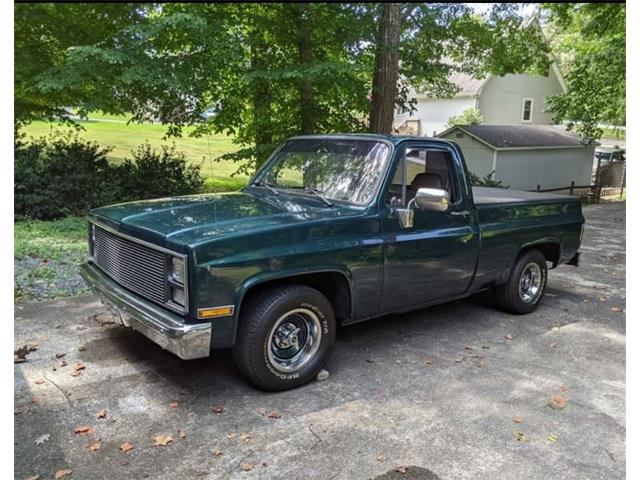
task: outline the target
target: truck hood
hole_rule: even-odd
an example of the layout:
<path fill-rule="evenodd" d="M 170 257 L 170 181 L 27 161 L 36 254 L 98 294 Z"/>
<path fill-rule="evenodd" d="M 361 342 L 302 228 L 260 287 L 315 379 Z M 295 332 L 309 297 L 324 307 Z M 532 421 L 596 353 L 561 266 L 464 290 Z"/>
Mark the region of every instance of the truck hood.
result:
<path fill-rule="evenodd" d="M 278 195 L 256 191 L 251 191 L 166 198 L 118 204 L 95 209 L 90 212 L 90 218 L 97 220 L 123 233 L 172 249 L 183 250 L 187 246 L 192 246 L 248 231 L 252 233 L 305 222 L 355 215 L 362 212 L 362 208 L 340 205 L 328 207 L 318 199 L 307 195 L 282 193 Z"/>

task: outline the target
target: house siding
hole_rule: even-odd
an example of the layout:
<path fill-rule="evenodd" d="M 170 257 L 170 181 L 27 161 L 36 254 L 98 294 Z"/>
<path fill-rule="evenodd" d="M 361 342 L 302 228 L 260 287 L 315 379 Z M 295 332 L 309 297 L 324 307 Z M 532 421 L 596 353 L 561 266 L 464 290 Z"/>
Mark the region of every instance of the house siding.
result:
<path fill-rule="evenodd" d="M 569 186 L 573 180 L 577 186 L 590 185 L 593 161 L 594 146 L 588 147 L 548 149 L 516 150 L 498 151 L 496 161 L 496 179 L 513 189 L 528 190 L 535 190 L 537 185 L 541 185 L 541 189 L 558 188 Z"/>
<path fill-rule="evenodd" d="M 434 132 L 439 133 L 446 129 L 448 119 L 454 115 L 458 115 L 467 109 L 475 107 L 475 99 L 471 97 L 457 97 L 449 99 L 439 99 L 417 98 L 416 103 L 416 111 L 411 115 L 397 115 L 394 123 L 397 126 L 406 120 L 419 119 L 421 124 L 421 130 L 420 134 L 424 136 L 434 136 Z"/>
<path fill-rule="evenodd" d="M 546 109 L 546 97 L 563 93 L 562 87 L 555 74 L 551 71 L 549 76 L 545 76 L 525 74 L 509 74 L 502 77 L 491 77 L 484 86 L 479 98 L 478 107 L 483 117 L 483 124 L 492 125 L 511 125 L 528 124 L 547 125 L 552 123 L 552 117 L 543 111 Z M 533 98 L 532 118 L 530 122 L 522 122 L 522 107 L 524 98 Z"/>
<path fill-rule="evenodd" d="M 493 164 L 494 150 L 486 145 L 467 134 L 463 133 L 458 130 L 454 130 L 442 137 L 458 144 L 462 150 L 464 155 L 468 170 L 479 177 L 483 177 L 489 174 L 493 171 Z M 458 137 L 457 134 L 462 134 L 462 137 Z"/>

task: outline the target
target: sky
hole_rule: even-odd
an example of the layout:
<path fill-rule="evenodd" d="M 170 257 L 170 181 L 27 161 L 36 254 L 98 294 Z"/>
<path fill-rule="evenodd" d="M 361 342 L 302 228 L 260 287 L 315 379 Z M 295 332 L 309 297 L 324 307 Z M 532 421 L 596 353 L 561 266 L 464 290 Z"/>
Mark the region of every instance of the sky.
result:
<path fill-rule="evenodd" d="M 492 3 L 467 3 L 468 6 L 472 8 L 478 13 L 483 14 L 491 7 Z M 535 8 L 535 4 L 531 3 L 522 4 L 522 11 L 521 13 L 525 16 L 527 16 L 533 12 Z"/>

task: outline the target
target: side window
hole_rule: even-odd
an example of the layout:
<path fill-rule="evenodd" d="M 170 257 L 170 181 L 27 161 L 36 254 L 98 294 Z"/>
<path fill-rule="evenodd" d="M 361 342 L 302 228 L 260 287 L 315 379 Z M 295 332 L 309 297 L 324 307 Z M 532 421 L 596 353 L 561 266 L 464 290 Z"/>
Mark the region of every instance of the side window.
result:
<path fill-rule="evenodd" d="M 459 191 L 454 173 L 453 162 L 450 152 L 438 149 L 418 148 L 407 148 L 403 158 L 398 162 L 394 176 L 386 196 L 387 204 L 394 206 L 406 206 L 413 197 L 419 188 L 436 188 L 443 189 L 449 192 L 451 203 L 456 202 L 459 197 Z"/>
<path fill-rule="evenodd" d="M 529 98 L 524 98 L 523 101 L 522 118 L 522 122 L 531 122 L 532 120 L 533 99 Z"/>

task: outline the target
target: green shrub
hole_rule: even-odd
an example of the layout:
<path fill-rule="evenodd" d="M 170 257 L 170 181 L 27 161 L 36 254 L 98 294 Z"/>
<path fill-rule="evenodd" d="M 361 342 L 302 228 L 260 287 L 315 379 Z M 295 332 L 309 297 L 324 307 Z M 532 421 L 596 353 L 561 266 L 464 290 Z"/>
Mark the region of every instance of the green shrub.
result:
<path fill-rule="evenodd" d="M 507 189 L 510 187 L 503 184 L 502 181 L 496 180 L 493 177 L 495 171 L 493 171 L 482 177 L 482 178 L 475 174 L 471 172 L 469 172 L 470 179 L 472 186 L 486 187 L 501 188 Z"/>
<path fill-rule="evenodd" d="M 157 152 L 147 143 L 139 146 L 132 152 L 133 160 L 125 159 L 124 163 L 118 167 L 118 174 L 122 190 L 122 200 L 146 199 L 172 195 L 184 195 L 199 192 L 203 186 L 204 180 L 200 175 L 200 165 L 188 165 L 185 154 L 176 150 L 175 146 L 170 147 L 162 146 L 162 152 Z"/>
<path fill-rule="evenodd" d="M 70 133 L 58 134 L 26 142 L 21 136 L 16 137 L 14 148 L 15 163 L 14 191 L 16 216 L 47 220 L 73 215 L 84 215 L 91 208 L 112 203 L 165 196 L 198 193 L 204 184 L 198 166 L 189 166 L 183 153 L 176 151 L 175 147 L 163 147 L 159 153 L 146 143 L 132 153 L 132 159 L 126 159 L 122 165 L 113 165 L 107 159 L 110 149 L 101 147 L 96 143 L 84 141 L 75 134 Z"/>
<path fill-rule="evenodd" d="M 60 134 L 41 138 L 28 143 L 18 140 L 15 144 L 14 151 L 15 157 L 14 178 L 15 214 L 22 216 L 47 220 L 70 215 L 82 215 L 91 207 L 113 201 L 117 190 L 109 180 L 113 170 L 107 159 L 109 149 L 101 148 L 98 144 L 84 141 L 71 134 Z"/>

